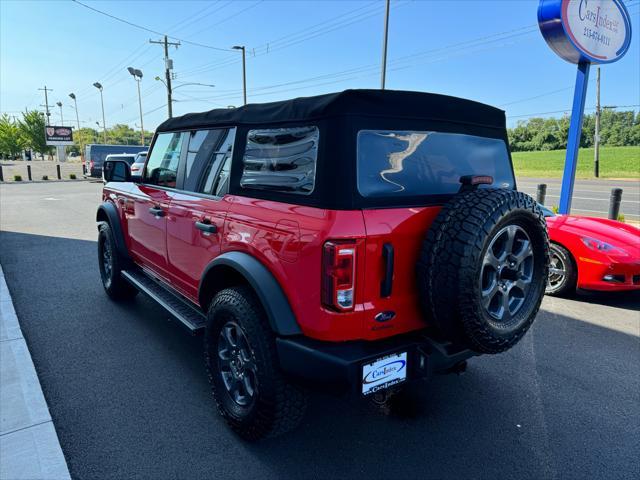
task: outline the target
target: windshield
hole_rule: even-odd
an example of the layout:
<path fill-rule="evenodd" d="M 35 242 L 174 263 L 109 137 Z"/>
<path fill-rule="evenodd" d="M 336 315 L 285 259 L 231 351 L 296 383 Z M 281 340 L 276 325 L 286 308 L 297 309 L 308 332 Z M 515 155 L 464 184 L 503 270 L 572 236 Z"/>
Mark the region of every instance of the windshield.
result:
<path fill-rule="evenodd" d="M 135 157 L 130 155 L 110 155 L 107 160 L 117 160 L 126 161 L 130 166 L 133 162 Z"/>
<path fill-rule="evenodd" d="M 363 130 L 358 133 L 357 145 L 358 189 L 361 195 L 368 197 L 393 196 L 408 196 L 456 193 L 460 188 L 460 177 L 466 175 L 490 175 L 494 180 L 493 187 L 514 188 L 514 179 L 507 148 L 504 140 L 469 135 L 437 132 Z"/>

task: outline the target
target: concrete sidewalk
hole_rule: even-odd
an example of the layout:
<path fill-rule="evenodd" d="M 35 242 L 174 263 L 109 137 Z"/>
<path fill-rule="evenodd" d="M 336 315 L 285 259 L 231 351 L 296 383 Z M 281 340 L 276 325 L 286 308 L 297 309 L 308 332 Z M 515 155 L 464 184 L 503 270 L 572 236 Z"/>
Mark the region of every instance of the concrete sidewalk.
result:
<path fill-rule="evenodd" d="M 61 480 L 70 478 L 66 462 L 27 346 L 22 334 L 9 292 L 0 265 L 0 480 L 43 479 Z"/>

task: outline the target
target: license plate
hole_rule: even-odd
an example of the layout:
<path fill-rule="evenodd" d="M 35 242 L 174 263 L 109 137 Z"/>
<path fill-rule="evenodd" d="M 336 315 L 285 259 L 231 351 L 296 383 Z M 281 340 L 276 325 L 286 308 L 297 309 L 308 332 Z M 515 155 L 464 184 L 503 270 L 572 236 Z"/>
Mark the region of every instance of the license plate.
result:
<path fill-rule="evenodd" d="M 394 354 L 381 358 L 369 364 L 363 365 L 362 374 L 362 395 L 368 395 L 405 381 L 407 377 L 407 351 L 402 353 Z"/>

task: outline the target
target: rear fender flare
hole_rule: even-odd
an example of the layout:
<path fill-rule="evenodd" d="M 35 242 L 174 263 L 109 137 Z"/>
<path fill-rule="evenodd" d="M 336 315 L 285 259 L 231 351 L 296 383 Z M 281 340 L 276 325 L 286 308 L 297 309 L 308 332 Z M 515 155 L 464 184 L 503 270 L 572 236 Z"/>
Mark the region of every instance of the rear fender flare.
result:
<path fill-rule="evenodd" d="M 198 292 L 198 296 L 201 306 L 206 296 L 206 290 L 207 276 L 214 273 L 216 269 L 232 268 L 243 277 L 256 293 L 264 308 L 272 330 L 277 334 L 283 336 L 301 335 L 302 333 L 285 293 L 272 273 L 259 261 L 247 253 L 234 251 L 222 254 L 207 265 L 201 278 Z"/>

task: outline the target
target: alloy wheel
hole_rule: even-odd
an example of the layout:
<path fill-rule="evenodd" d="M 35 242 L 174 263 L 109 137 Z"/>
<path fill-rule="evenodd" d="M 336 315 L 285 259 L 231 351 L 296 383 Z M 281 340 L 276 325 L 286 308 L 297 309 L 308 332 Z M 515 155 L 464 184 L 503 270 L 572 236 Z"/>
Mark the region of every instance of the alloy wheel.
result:
<path fill-rule="evenodd" d="M 480 282 L 482 305 L 486 312 L 495 320 L 502 323 L 507 323 L 515 316 L 525 303 L 528 295 L 531 290 L 534 265 L 534 256 L 530 238 L 524 229 L 517 225 L 511 224 L 498 231 L 491 241 L 483 258 L 480 276 Z"/>
<path fill-rule="evenodd" d="M 222 327 L 218 339 L 218 361 L 220 374 L 227 392 L 233 401 L 240 406 L 247 407 L 255 400 L 257 392 L 257 372 L 255 359 L 244 332 L 236 322 L 229 321 Z"/>

